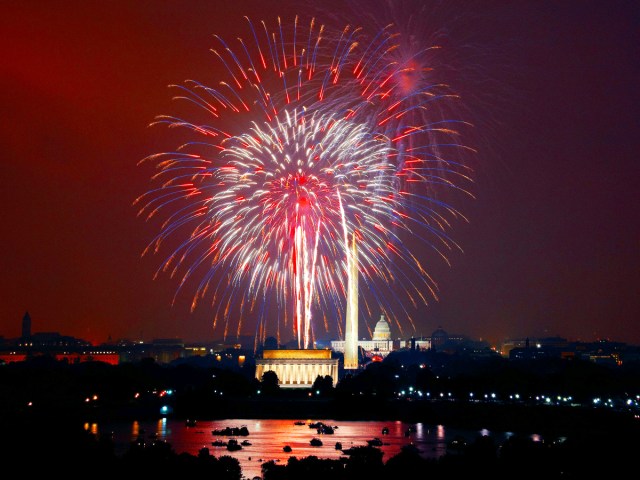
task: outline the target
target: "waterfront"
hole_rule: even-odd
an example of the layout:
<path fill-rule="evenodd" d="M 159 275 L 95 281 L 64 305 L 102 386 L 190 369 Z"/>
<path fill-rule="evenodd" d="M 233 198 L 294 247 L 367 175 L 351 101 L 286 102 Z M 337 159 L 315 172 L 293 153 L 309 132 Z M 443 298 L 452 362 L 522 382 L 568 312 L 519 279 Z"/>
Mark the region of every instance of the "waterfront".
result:
<path fill-rule="evenodd" d="M 165 441 L 178 453 L 184 452 L 197 455 L 201 448 L 207 447 L 212 455 L 218 456 L 229 455 L 240 461 L 244 478 L 262 477 L 261 467 L 263 463 L 272 460 L 279 464 L 285 464 L 291 456 L 302 458 L 310 456 L 335 459 L 345 455 L 334 446 L 339 441 L 344 449 L 357 446 L 366 446 L 369 439 L 380 438 L 383 443 L 380 447 L 385 462 L 400 452 L 403 446 L 413 444 L 424 458 L 438 458 L 446 453 L 448 443 L 455 438 L 462 437 L 471 442 L 479 436 L 488 435 L 500 444 L 510 436 L 510 432 L 491 432 L 487 430 L 461 430 L 438 425 L 429 425 L 422 423 L 409 423 L 398 421 L 338 421 L 330 419 L 320 420 L 326 425 L 336 427 L 333 434 L 319 434 L 315 428 L 310 428 L 309 424 L 319 420 L 299 419 L 304 425 L 297 425 L 292 419 L 230 419 L 211 421 L 199 421 L 193 426 L 187 426 L 185 421 L 163 417 L 155 421 L 140 421 L 109 423 L 86 423 L 85 428 L 95 434 L 111 436 L 115 444 L 117 454 L 123 454 L 135 440 L 140 439 L 150 443 L 156 440 Z M 230 437 L 212 434 L 213 430 L 246 426 L 249 432 L 247 437 Z M 230 451 L 224 446 L 213 446 L 212 442 L 219 440 L 226 442 L 231 438 L 250 441 L 251 445 L 243 446 L 240 450 Z M 310 440 L 315 437 L 324 443 L 319 447 L 311 446 Z M 291 446 L 291 452 L 282 451 L 285 444 Z M 538 434 L 532 434 L 531 439 L 542 440 Z M 386 426 L 389 434 L 381 434 Z"/>

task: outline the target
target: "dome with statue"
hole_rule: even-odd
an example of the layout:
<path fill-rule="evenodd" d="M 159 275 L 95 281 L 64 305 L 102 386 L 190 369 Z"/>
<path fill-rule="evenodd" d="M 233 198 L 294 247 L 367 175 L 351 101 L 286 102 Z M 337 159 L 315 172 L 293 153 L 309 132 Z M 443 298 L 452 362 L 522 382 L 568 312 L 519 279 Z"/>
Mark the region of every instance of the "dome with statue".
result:
<path fill-rule="evenodd" d="M 381 315 L 380 319 L 375 326 L 373 336 L 373 340 L 391 340 L 391 333 L 389 323 L 385 320 L 384 315 Z"/>

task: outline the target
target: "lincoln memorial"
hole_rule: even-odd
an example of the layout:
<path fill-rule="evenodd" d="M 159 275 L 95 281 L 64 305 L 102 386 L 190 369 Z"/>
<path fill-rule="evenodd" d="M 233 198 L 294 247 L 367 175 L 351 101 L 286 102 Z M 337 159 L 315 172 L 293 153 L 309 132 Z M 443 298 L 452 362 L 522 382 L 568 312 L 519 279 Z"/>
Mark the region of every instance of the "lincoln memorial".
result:
<path fill-rule="evenodd" d="M 318 376 L 324 377 L 329 375 L 332 379 L 334 388 L 338 380 L 338 358 L 332 358 L 332 351 L 327 349 L 323 350 L 301 349 L 285 349 L 281 350 L 264 350 L 261 359 L 256 359 L 256 379 L 262 380 L 262 375 L 269 370 L 276 373 L 280 386 L 287 388 L 311 388 Z"/>

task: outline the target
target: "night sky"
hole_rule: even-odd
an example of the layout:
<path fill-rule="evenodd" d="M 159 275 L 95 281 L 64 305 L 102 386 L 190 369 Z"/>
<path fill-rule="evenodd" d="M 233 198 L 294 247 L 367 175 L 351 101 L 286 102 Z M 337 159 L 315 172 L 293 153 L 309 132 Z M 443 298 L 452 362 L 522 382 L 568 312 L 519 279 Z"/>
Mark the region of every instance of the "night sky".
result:
<path fill-rule="evenodd" d="M 435 328 L 497 342 L 509 337 L 563 336 L 571 340 L 589 341 L 606 338 L 640 345 L 640 195 L 638 156 L 640 149 L 640 4 L 634 1 L 557 1 L 533 0 L 508 2 L 431 2 L 418 31 L 429 41 L 429 29 L 440 32 L 439 73 L 461 95 L 475 132 L 469 140 L 476 148 L 474 198 L 459 206 L 469 221 L 456 225 L 451 234 L 464 252 L 449 254 L 450 266 L 436 259 L 426 265 L 439 287 L 438 298 L 416 312 L 416 334 L 429 335 Z M 278 14 L 285 20 L 313 12 L 319 21 L 361 24 L 369 28 L 386 24 L 385 9 L 376 8 L 373 20 L 354 4 L 234 1 L 26 1 L 1 3 L 0 119 L 2 232 L 0 280 L 0 336 L 19 337 L 22 316 L 29 311 L 34 332 L 54 331 L 99 343 L 109 338 L 151 339 L 177 337 L 190 341 L 207 341 L 223 336 L 211 328 L 211 310 L 206 303 L 190 313 L 190 291 L 182 292 L 171 306 L 178 283 L 164 274 L 153 280 L 161 257 L 140 255 L 158 228 L 137 217 L 133 200 L 150 188 L 151 170 L 137 165 L 145 156 L 176 147 L 167 129 L 147 127 L 156 115 L 176 112 L 169 86 L 193 77 L 206 84 L 217 80 L 211 49 L 213 33 L 231 40 L 247 32 L 243 17 L 272 22 Z M 407 19 L 421 2 L 397 2 L 398 17 Z"/>

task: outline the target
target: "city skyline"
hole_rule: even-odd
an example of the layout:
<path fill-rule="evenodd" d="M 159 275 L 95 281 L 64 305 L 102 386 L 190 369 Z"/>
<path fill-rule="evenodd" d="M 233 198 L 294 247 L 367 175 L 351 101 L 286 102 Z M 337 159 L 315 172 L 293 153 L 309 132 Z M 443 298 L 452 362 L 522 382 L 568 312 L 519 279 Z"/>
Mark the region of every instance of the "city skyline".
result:
<path fill-rule="evenodd" d="M 559 335 L 544 335 L 538 336 L 526 334 L 518 337 L 506 337 L 495 339 L 489 339 L 482 336 L 476 337 L 460 331 L 448 331 L 445 325 L 440 325 L 432 331 L 406 336 L 399 335 L 391 330 L 388 322 L 381 316 L 372 332 L 365 332 L 360 335 L 355 343 L 364 343 L 370 346 L 376 341 L 376 329 L 380 328 L 380 323 L 384 321 L 389 327 L 387 340 L 392 343 L 397 344 L 397 348 L 407 347 L 412 340 L 431 342 L 433 338 L 438 337 L 441 342 L 443 337 L 458 345 L 483 344 L 488 348 L 494 349 L 499 352 L 504 345 L 510 345 L 541 342 L 561 342 L 581 344 L 598 344 L 602 342 L 612 344 L 622 344 L 632 347 L 639 347 L 640 343 L 627 342 L 614 338 L 598 338 L 588 339 L 572 338 Z M 186 340 L 180 337 L 155 337 L 151 338 L 133 337 L 109 338 L 94 342 L 88 342 L 93 346 L 140 343 L 145 344 L 152 344 L 156 343 L 173 345 L 175 341 L 187 345 L 205 345 L 209 344 L 242 345 L 242 348 L 259 350 L 261 346 L 274 346 L 273 342 L 278 340 L 273 336 L 267 337 L 264 343 L 257 342 L 253 335 L 241 335 L 231 338 L 211 338 L 195 340 Z M 83 343 L 89 341 L 54 329 L 32 329 L 33 320 L 27 310 L 21 320 L 21 332 L 18 336 L 9 337 L 0 331 L 0 340 L 10 345 L 31 338 L 39 338 L 47 342 L 56 338 L 79 341 Z M 342 352 L 346 341 L 344 338 L 333 337 L 326 335 L 317 341 L 313 348 L 331 349 Z M 293 336 L 278 343 L 278 348 L 292 349 L 297 342 L 297 338 Z M 341 345 L 337 350 L 332 345 L 336 342 Z"/>
<path fill-rule="evenodd" d="M 407 327 L 404 336 L 429 334 L 438 327 L 490 340 L 529 336 L 558 336 L 585 341 L 604 338 L 640 344 L 640 315 L 637 188 L 634 175 L 639 138 L 636 114 L 639 73 L 636 25 L 639 12 L 634 2 L 564 4 L 524 1 L 506 5 L 459 1 L 446 8 L 434 2 L 434 28 L 446 30 L 441 49 L 453 59 L 445 72 L 472 112 L 478 141 L 475 199 L 460 209 L 469 220 L 456 225 L 451 234 L 464 253 L 452 251 L 447 260 L 429 259 L 427 269 L 438 286 L 438 299 L 413 311 L 416 332 Z M 102 6 L 72 1 L 53 5 L 29 1 L 9 6 L 3 25 L 2 105 L 7 114 L 0 134 L 4 148 L 2 201 L 6 209 L 1 284 L 4 299 L 0 312 L 0 330 L 7 338 L 19 336 L 22 316 L 29 311 L 36 331 L 55 331 L 99 343 L 111 338 L 179 338 L 204 341 L 222 336 L 211 328 L 211 306 L 205 302 L 191 314 L 189 293 L 176 296 L 176 282 L 162 275 L 154 280 L 158 259 L 140 256 L 155 230 L 137 217 L 131 202 L 148 187 L 148 173 L 136 166 L 142 158 L 175 143 L 147 125 L 159 114 L 174 110 L 167 87 L 190 78 L 205 81 L 216 77 L 211 73 L 213 33 L 232 38 L 244 15 L 264 20 L 309 13 L 310 5 L 271 12 L 259 2 L 190 2 L 179 8 L 168 4 L 117 2 Z M 360 331 L 372 330 L 380 311 L 361 308 Z M 336 2 L 327 10 L 327 21 L 348 2 Z"/>

